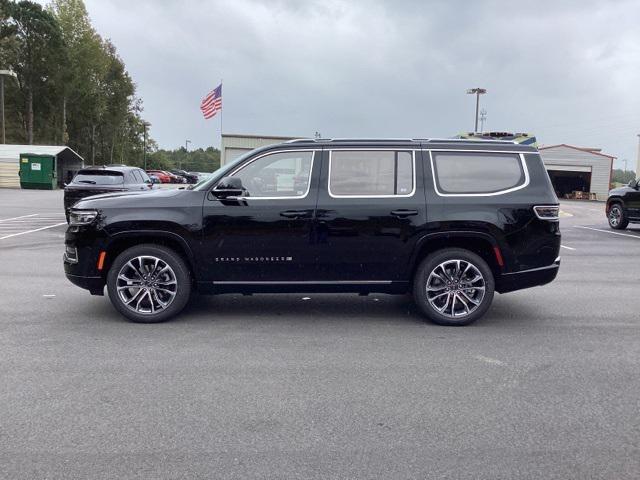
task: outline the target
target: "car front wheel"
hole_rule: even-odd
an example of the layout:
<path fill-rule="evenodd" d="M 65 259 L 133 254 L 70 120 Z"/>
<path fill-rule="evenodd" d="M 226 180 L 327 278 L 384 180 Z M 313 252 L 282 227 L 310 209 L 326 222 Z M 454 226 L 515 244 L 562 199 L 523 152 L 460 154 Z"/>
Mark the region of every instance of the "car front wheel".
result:
<path fill-rule="evenodd" d="M 615 203 L 610 207 L 608 215 L 608 220 L 610 227 L 614 229 L 621 230 L 625 229 L 628 225 L 628 221 L 622 207 L 619 203 Z"/>
<path fill-rule="evenodd" d="M 416 271 L 414 282 L 414 300 L 426 316 L 433 322 L 440 325 L 457 326 L 468 325 L 483 316 L 492 303 L 494 292 L 494 278 L 491 270 L 485 261 L 479 256 L 465 249 L 451 248 L 435 252 L 424 259 Z"/>
<path fill-rule="evenodd" d="M 189 270 L 185 262 L 175 251 L 160 245 L 144 244 L 127 249 L 119 255 L 112 264 L 107 276 L 107 288 L 109 297 L 114 307 L 129 320 L 140 323 L 155 323 L 164 321 L 178 314 L 188 302 L 191 290 L 191 280 Z"/>

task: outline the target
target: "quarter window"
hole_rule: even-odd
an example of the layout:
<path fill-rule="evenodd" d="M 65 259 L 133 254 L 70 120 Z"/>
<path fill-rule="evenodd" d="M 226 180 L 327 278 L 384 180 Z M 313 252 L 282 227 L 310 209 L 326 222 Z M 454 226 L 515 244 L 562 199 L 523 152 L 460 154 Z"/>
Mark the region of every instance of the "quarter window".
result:
<path fill-rule="evenodd" d="M 434 172 L 439 192 L 446 194 L 483 194 L 498 193 L 525 185 L 526 178 L 521 160 L 518 154 L 487 153 L 437 152 L 432 152 L 433 157 Z"/>
<path fill-rule="evenodd" d="M 406 151 L 332 151 L 330 163 L 329 192 L 334 196 L 408 196 L 413 194 L 414 188 L 414 165 L 412 152 Z"/>
<path fill-rule="evenodd" d="M 246 191 L 246 196 L 262 198 L 285 197 L 303 197 L 308 193 L 314 153 L 313 151 L 301 151 L 297 152 L 285 152 L 272 154 L 261 157 L 251 162 L 233 174 L 234 177 L 240 178 Z"/>

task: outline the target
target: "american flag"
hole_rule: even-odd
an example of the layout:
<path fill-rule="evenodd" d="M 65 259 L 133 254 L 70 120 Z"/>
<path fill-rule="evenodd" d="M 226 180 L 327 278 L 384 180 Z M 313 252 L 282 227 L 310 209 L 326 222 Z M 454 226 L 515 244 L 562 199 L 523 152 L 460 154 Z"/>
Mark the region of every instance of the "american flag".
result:
<path fill-rule="evenodd" d="M 213 117 L 216 113 L 222 109 L 222 84 L 221 84 L 213 90 L 203 98 L 200 108 L 203 114 L 205 119 L 209 119 Z"/>

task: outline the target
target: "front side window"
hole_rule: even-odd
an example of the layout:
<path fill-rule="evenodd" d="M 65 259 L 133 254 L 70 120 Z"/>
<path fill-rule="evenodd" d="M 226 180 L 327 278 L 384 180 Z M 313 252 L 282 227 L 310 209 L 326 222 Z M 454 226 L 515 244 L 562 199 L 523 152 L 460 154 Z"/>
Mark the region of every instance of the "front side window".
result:
<path fill-rule="evenodd" d="M 308 193 L 312 168 L 314 151 L 300 151 L 298 152 L 285 152 L 271 154 L 258 158 L 234 173 L 233 176 L 241 179 L 246 195 L 250 198 L 305 197 Z"/>
<path fill-rule="evenodd" d="M 439 194 L 495 194 L 523 186 L 526 181 L 526 177 L 522 162 L 518 154 L 502 153 L 494 153 L 432 152 L 434 172 Z"/>
<path fill-rule="evenodd" d="M 414 170 L 413 153 L 409 151 L 331 151 L 330 163 L 329 191 L 332 196 L 409 196 L 413 194 L 414 188 Z"/>

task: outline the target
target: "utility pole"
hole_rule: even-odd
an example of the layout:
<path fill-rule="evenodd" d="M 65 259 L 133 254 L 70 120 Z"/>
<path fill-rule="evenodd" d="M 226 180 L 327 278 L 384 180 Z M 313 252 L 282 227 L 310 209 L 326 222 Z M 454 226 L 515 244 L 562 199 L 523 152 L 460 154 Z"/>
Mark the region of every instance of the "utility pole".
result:
<path fill-rule="evenodd" d="M 145 121 L 143 121 L 143 162 L 145 172 L 147 169 L 146 144 L 147 136 L 147 127 L 149 123 Z"/>
<path fill-rule="evenodd" d="M 486 120 L 487 114 L 486 108 L 485 110 L 484 108 L 480 110 L 480 131 L 481 133 L 484 132 L 484 125 Z"/>
<path fill-rule="evenodd" d="M 624 172 L 626 175 L 627 169 L 627 164 L 628 160 L 627 159 L 623 159 L 622 161 L 624 164 Z"/>
<path fill-rule="evenodd" d="M 5 114 L 4 91 L 4 80 L 5 76 L 10 77 L 17 78 L 16 73 L 10 70 L 0 70 L 0 104 L 2 127 L 2 144 L 6 144 L 5 125 Z"/>
<path fill-rule="evenodd" d="M 478 87 L 476 88 L 468 89 L 466 93 L 469 94 L 475 94 L 476 96 L 475 120 L 474 129 L 474 133 L 478 132 L 479 109 L 479 101 L 480 95 L 488 93 L 487 92 L 487 90 L 483 88 Z"/>

